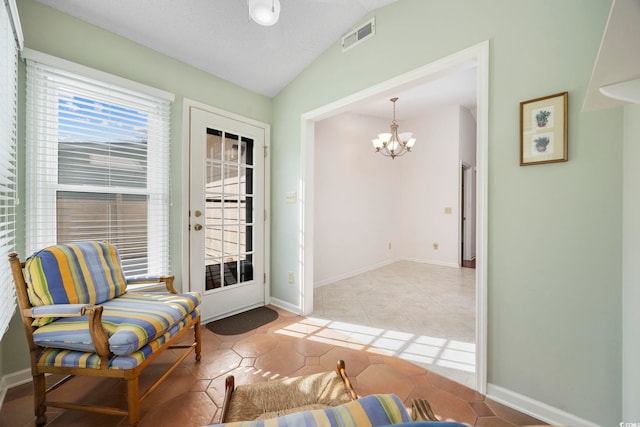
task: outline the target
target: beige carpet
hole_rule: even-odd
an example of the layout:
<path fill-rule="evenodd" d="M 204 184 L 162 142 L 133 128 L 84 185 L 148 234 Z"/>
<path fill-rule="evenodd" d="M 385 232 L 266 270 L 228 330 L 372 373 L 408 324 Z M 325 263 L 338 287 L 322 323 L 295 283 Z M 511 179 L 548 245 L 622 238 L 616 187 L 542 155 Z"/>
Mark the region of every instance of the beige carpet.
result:
<path fill-rule="evenodd" d="M 460 269 L 406 261 L 400 261 L 356 276 L 316 288 L 314 292 L 314 312 L 311 316 L 328 322 L 328 327 L 347 335 L 354 345 L 360 344 L 372 352 L 396 356 L 415 363 L 469 387 L 475 388 L 475 270 L 467 268 Z"/>

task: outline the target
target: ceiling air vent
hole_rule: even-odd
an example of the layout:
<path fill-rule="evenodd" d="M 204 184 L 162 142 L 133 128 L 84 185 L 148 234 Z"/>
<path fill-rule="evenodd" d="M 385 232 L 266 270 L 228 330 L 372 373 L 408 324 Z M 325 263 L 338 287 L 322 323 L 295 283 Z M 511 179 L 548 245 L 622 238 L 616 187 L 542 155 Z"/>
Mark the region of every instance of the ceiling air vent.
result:
<path fill-rule="evenodd" d="M 344 35 L 341 42 L 342 46 L 342 53 L 352 48 L 361 42 L 374 35 L 375 35 L 375 18 L 371 19 L 357 28 Z"/>

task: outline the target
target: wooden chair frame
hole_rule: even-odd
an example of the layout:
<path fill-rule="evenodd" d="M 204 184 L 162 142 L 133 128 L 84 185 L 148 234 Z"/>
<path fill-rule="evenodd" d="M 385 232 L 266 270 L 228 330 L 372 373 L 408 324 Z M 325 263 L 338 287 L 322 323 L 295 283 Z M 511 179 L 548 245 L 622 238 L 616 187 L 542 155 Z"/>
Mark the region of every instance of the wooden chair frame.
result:
<path fill-rule="evenodd" d="M 34 391 L 34 409 L 37 425 L 43 425 L 47 422 L 46 406 L 105 414 L 127 416 L 129 425 L 136 426 L 140 419 L 140 405 L 194 350 L 196 361 L 201 360 L 201 340 L 200 315 L 193 319 L 174 336 L 151 354 L 137 367 L 130 369 L 108 369 L 109 361 L 114 355 L 109 352 L 108 337 L 101 323 L 103 307 L 99 305 L 87 305 L 82 312 L 89 317 L 89 331 L 97 353 L 101 359 L 100 368 L 75 368 L 44 366 L 37 366 L 38 357 L 44 348 L 34 343 L 33 332 L 38 328 L 33 326 L 32 307 L 28 297 L 23 271 L 24 265 L 19 259 L 17 253 L 11 253 L 9 257 L 20 313 L 27 338 L 29 348 Z M 86 376 L 119 378 L 127 382 L 127 410 L 117 408 L 47 400 L 46 395 L 75 376 Z M 186 349 L 172 366 L 140 396 L 139 377 L 144 368 L 168 348 L 181 348 Z M 50 387 L 46 387 L 45 376 L 47 373 L 68 375 Z M 175 345 L 192 327 L 194 332 L 194 342 L 189 345 Z M 174 276 L 162 276 L 157 282 L 164 282 L 169 293 L 178 293 L 173 286 Z"/>

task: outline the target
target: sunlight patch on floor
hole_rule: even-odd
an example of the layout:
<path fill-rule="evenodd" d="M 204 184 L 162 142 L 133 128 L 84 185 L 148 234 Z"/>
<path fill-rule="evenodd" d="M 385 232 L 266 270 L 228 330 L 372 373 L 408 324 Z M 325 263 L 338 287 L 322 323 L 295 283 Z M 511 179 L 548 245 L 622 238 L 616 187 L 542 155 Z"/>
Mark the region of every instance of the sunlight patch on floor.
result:
<path fill-rule="evenodd" d="M 312 317 L 308 317 L 298 322 L 294 323 L 276 331 L 276 333 L 351 349 L 367 351 L 376 354 L 396 357 L 419 364 L 428 364 L 455 369 L 471 373 L 475 373 L 475 343 L 464 342 L 366 326 L 340 321 L 334 321 Z"/>

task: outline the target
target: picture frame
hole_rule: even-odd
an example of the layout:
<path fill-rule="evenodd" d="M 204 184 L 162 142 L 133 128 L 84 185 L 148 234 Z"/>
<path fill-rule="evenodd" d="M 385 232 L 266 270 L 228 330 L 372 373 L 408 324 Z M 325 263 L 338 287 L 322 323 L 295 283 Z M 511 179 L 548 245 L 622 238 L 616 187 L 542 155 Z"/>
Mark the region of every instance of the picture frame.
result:
<path fill-rule="evenodd" d="M 562 92 L 556 94 L 521 102 L 520 107 L 520 165 L 524 166 L 568 161 L 568 92 Z"/>

